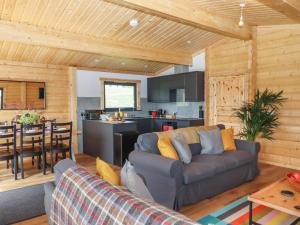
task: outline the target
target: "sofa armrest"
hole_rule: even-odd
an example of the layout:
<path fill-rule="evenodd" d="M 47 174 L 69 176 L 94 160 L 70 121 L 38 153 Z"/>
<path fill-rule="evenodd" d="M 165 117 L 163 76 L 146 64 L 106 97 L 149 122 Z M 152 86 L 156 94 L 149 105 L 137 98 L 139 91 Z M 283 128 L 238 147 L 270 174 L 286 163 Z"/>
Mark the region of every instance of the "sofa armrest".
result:
<path fill-rule="evenodd" d="M 59 182 L 60 178 L 65 171 L 72 167 L 73 167 L 77 166 L 75 162 L 70 159 L 66 159 L 59 161 L 54 167 L 55 183 L 56 185 Z"/>
<path fill-rule="evenodd" d="M 129 161 L 136 167 L 144 169 L 150 171 L 150 172 L 169 177 L 174 177 L 178 173 L 182 173 L 183 169 L 182 163 L 178 160 L 174 160 L 163 157 L 163 156 L 138 150 L 135 150 L 129 154 Z"/>
<path fill-rule="evenodd" d="M 54 182 L 49 182 L 44 184 L 44 193 L 45 191 L 44 203 L 45 211 L 49 219 L 50 214 L 52 198 L 52 194 L 55 188 L 55 186 Z"/>
<path fill-rule="evenodd" d="M 183 165 L 181 161 L 169 159 L 157 154 L 146 152 L 139 150 L 135 150 L 129 154 L 129 160 L 133 165 L 136 171 L 141 177 L 144 181 L 147 187 L 155 201 L 169 208 L 178 210 L 177 197 L 183 184 Z"/>
<path fill-rule="evenodd" d="M 257 155 L 260 150 L 260 143 L 258 142 L 243 140 L 239 139 L 235 139 L 235 143 L 238 150 L 248 151 L 252 153 L 253 155 Z"/>

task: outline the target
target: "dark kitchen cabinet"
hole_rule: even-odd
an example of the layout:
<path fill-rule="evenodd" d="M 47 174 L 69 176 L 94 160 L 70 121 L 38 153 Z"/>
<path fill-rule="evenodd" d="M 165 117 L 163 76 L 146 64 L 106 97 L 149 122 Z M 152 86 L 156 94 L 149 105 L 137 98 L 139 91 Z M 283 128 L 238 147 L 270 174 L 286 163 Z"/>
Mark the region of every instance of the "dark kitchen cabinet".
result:
<path fill-rule="evenodd" d="M 148 84 L 147 90 L 148 88 L 148 101 L 151 102 L 159 102 L 160 100 L 160 83 L 158 79 L 152 78 L 153 79 L 148 79 L 147 86 Z"/>
<path fill-rule="evenodd" d="M 148 78 L 148 102 L 154 102 L 158 103 L 173 102 L 177 100 L 173 99 L 180 99 L 177 101 L 191 102 L 197 102 L 204 101 L 204 72 L 198 72 L 193 72 L 163 76 L 152 78 Z M 184 92 L 184 98 L 180 97 L 176 98 L 175 94 L 180 95 Z M 184 90 L 182 92 L 180 90 Z"/>
<path fill-rule="evenodd" d="M 195 102 L 204 101 L 204 72 L 190 72 L 192 73 L 187 73 L 184 75 L 185 81 L 185 101 L 188 102 Z"/>

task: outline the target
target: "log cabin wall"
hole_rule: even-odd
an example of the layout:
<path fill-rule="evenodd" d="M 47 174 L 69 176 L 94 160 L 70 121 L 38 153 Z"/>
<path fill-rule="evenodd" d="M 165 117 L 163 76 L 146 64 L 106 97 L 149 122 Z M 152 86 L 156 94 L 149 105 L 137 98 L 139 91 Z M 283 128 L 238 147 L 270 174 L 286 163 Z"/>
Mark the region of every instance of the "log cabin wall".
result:
<path fill-rule="evenodd" d="M 288 99 L 281 110 L 280 119 L 281 124 L 274 136 L 275 140 L 271 141 L 260 140 L 262 146 L 260 154 L 260 161 L 267 163 L 296 169 L 300 167 L 300 69 L 300 25 L 288 25 L 284 26 L 274 26 L 258 27 L 254 34 L 253 41 L 246 42 L 232 39 L 224 39 L 206 49 L 207 56 L 206 61 L 207 66 L 206 73 L 208 82 L 206 87 L 207 105 L 207 113 L 206 117 L 209 123 L 223 123 L 229 127 L 234 127 L 237 133 L 239 126 L 239 122 L 231 114 L 231 109 L 241 103 L 238 99 L 251 99 L 254 89 L 264 90 L 266 88 L 276 91 L 280 90 L 284 90 L 284 94 Z M 246 79 L 245 84 L 237 83 L 236 79 L 244 74 Z M 244 92 L 241 90 L 244 86 Z"/>
<path fill-rule="evenodd" d="M 62 66 L 54 66 L 50 65 L 34 64 L 14 62 L 0 61 L 0 80 L 34 81 L 39 82 L 45 82 L 46 98 L 46 110 L 35 110 L 39 112 L 48 119 L 52 119 L 56 118 L 58 122 L 74 120 L 73 141 L 74 152 L 77 152 L 76 127 L 76 122 L 77 120 L 74 115 L 76 115 L 76 106 L 77 104 L 74 99 L 76 99 L 76 87 L 74 84 L 76 78 L 74 78 L 74 69 Z M 13 118 L 23 110 L 0 110 L 0 121 L 11 121 Z"/>
<path fill-rule="evenodd" d="M 260 160 L 272 164 L 293 168 L 300 168 L 300 25 L 291 25 L 287 26 L 260 27 L 257 31 L 257 80 L 256 84 L 257 88 L 263 90 L 266 88 L 277 91 L 282 90 L 284 91 L 284 96 L 288 98 L 288 100 L 283 106 L 281 110 L 280 120 L 281 125 L 277 130 L 274 136 L 275 140 L 273 141 L 262 141 L 262 150 L 260 154 Z"/>
<path fill-rule="evenodd" d="M 233 108 L 237 108 L 245 101 L 249 98 L 249 85 L 251 76 L 252 41 L 242 41 L 234 39 L 226 38 L 207 48 L 206 53 L 206 85 L 206 105 L 207 103 L 206 112 L 206 120 L 207 124 L 216 124 L 221 123 L 229 127 L 234 127 L 236 134 L 239 130 L 240 126 L 240 122 L 237 118 L 233 116 Z"/>

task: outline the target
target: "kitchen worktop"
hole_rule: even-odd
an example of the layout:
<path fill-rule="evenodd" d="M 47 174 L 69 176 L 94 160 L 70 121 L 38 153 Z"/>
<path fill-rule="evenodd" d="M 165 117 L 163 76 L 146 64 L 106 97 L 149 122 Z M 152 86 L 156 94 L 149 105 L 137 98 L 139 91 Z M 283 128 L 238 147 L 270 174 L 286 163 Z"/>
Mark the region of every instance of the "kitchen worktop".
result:
<path fill-rule="evenodd" d="M 169 120 L 193 120 L 191 121 L 198 120 L 203 120 L 203 118 L 188 118 L 180 117 L 172 118 L 160 117 L 156 117 L 146 116 L 144 117 L 128 117 L 124 118 L 125 120 L 136 119 L 154 119 Z"/>

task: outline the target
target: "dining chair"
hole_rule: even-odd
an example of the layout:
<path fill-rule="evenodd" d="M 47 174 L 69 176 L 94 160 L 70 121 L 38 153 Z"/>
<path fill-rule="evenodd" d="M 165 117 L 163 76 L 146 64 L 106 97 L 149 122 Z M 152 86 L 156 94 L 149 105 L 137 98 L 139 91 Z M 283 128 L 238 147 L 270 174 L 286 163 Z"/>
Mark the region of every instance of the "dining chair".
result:
<path fill-rule="evenodd" d="M 66 153 L 69 153 L 69 157 L 72 159 L 72 122 L 60 123 L 58 123 L 54 122 L 56 123 L 51 123 L 51 127 L 50 144 L 47 148 L 47 152 L 51 153 L 50 154 L 51 167 L 51 171 L 53 174 L 53 168 L 54 164 L 53 155 L 54 153 L 57 157 L 58 154 L 62 154 L 62 158 L 65 159 L 66 157 Z"/>
<path fill-rule="evenodd" d="M 16 126 L 14 125 L 0 125 L 0 161 L 7 161 L 7 169 L 9 169 L 9 162 L 11 159 L 12 174 L 13 172 L 15 176 L 15 180 L 17 180 L 17 175 L 18 165 L 16 153 Z"/>
<path fill-rule="evenodd" d="M 20 134 L 20 148 L 17 149 L 17 153 L 20 158 L 21 170 L 21 175 L 23 180 L 24 178 L 24 160 L 22 160 L 26 157 L 32 157 L 36 156 L 38 157 L 38 161 L 37 168 L 41 170 L 41 163 L 42 161 L 43 173 L 45 176 L 46 172 L 46 160 L 45 139 L 45 124 L 43 123 L 44 124 L 28 125 L 22 125 L 21 123 Z"/>

